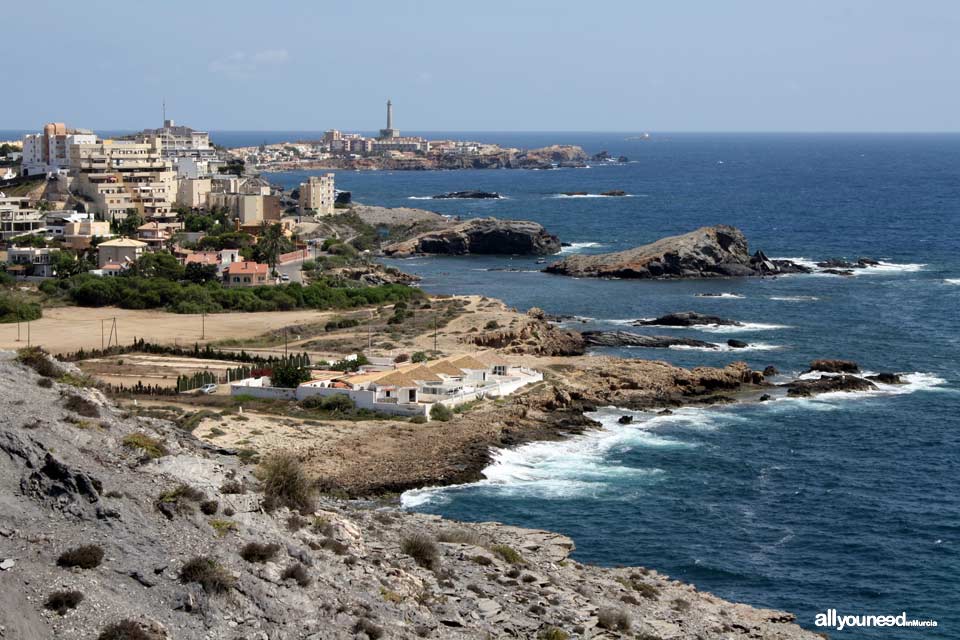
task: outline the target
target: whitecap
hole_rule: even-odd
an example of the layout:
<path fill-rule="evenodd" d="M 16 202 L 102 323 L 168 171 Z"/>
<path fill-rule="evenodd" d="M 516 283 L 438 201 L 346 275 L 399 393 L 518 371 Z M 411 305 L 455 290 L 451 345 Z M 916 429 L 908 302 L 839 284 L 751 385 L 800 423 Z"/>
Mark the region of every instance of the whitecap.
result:
<path fill-rule="evenodd" d="M 658 329 L 687 329 L 720 334 L 738 333 L 756 331 L 768 331 L 792 328 L 786 325 L 766 323 L 744 322 L 740 322 L 735 325 L 721 325 L 713 324 L 693 325 L 688 327 L 684 326 L 646 325 Z"/>
<path fill-rule="evenodd" d="M 795 302 L 818 301 L 820 298 L 816 296 L 802 295 L 797 295 L 795 296 L 769 296 L 770 300 L 780 301 Z"/>
<path fill-rule="evenodd" d="M 726 344 L 717 344 L 713 347 L 694 346 L 684 345 L 672 345 L 668 349 L 679 350 L 685 350 L 709 352 L 736 352 L 759 351 L 767 351 L 783 349 L 783 345 L 779 345 L 764 343 L 756 343 L 750 342 L 747 347 L 742 347 L 736 348 Z"/>
<path fill-rule="evenodd" d="M 615 195 L 595 194 L 554 194 L 546 197 L 551 198 L 569 199 L 586 198 L 627 198 L 634 197 L 633 194 L 628 194 L 613 196 Z"/>
<path fill-rule="evenodd" d="M 575 242 L 567 246 L 561 247 L 560 254 L 575 253 L 585 249 L 605 246 L 601 243 L 595 242 Z"/>
<path fill-rule="evenodd" d="M 432 196 L 408 196 L 408 198 L 406 199 L 413 200 L 431 200 L 435 198 Z"/>
<path fill-rule="evenodd" d="M 707 294 L 701 293 L 695 294 L 695 298 L 696 297 L 711 299 L 742 299 L 746 296 L 740 294 L 724 292 L 717 294 Z"/>
<path fill-rule="evenodd" d="M 954 285 L 960 285 L 960 278 L 953 278 L 949 279 L 944 279 L 944 283 Z"/>

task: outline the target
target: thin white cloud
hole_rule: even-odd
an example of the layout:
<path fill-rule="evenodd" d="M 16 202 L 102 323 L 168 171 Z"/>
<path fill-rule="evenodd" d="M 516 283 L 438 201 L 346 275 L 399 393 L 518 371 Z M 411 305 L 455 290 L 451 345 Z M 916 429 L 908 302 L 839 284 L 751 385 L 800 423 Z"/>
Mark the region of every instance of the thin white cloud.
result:
<path fill-rule="evenodd" d="M 289 60 L 289 52 L 284 49 L 268 49 L 251 53 L 236 51 L 225 56 L 211 61 L 208 66 L 209 72 L 235 77 L 247 77 L 255 73 L 265 66 L 281 64 Z"/>

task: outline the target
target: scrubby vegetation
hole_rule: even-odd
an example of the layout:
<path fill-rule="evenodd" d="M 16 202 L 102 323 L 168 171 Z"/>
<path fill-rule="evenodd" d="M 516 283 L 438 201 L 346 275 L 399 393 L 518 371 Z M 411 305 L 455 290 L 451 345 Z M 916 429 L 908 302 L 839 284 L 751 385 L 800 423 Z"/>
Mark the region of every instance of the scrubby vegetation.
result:
<path fill-rule="evenodd" d="M 305 566 L 300 563 L 295 563 L 286 567 L 280 577 L 285 580 L 290 579 L 294 580 L 300 587 L 306 587 L 310 585 L 312 580 Z"/>
<path fill-rule="evenodd" d="M 61 368 L 39 347 L 28 347 L 17 351 L 17 361 L 31 368 L 40 375 L 47 378 L 58 378 L 61 374 Z"/>
<path fill-rule="evenodd" d="M 57 565 L 62 567 L 69 568 L 74 567 L 84 569 L 91 569 L 100 565 L 104 555 L 104 551 L 100 546 L 91 544 L 78 547 L 63 552 L 58 558 Z"/>
<path fill-rule="evenodd" d="M 19 300 L 13 295 L 4 292 L 0 292 L 0 324 L 5 323 L 25 322 L 40 319 L 42 316 L 42 310 L 41 305 L 35 302 L 26 302 Z"/>
<path fill-rule="evenodd" d="M 491 546 L 490 550 L 508 563 L 516 565 L 523 564 L 524 562 L 522 555 L 510 546 L 502 544 Z"/>
<path fill-rule="evenodd" d="M 260 287 L 228 288 L 213 280 L 202 284 L 167 278 L 162 271 L 151 277 L 132 275 L 113 278 L 101 278 L 85 273 L 61 280 L 47 280 L 41 284 L 41 290 L 45 295 L 65 298 L 78 305 L 91 307 L 114 306 L 132 309 L 148 309 L 161 308 L 178 313 L 212 313 L 228 311 L 280 311 L 304 308 L 323 310 L 356 308 L 371 305 L 382 305 L 422 298 L 424 294 L 418 289 L 402 285 L 352 286 L 340 280 L 321 278 L 306 286 L 296 283 Z"/>
<path fill-rule="evenodd" d="M 430 413 L 430 419 L 443 422 L 449 421 L 454 415 L 451 409 L 445 405 L 436 402 L 431 408 Z"/>
<path fill-rule="evenodd" d="M 122 441 L 123 445 L 128 448 L 141 450 L 148 458 L 155 459 L 167 455 L 168 451 L 161 441 L 143 433 L 131 433 L 124 437 Z"/>
<path fill-rule="evenodd" d="M 260 466 L 259 471 L 264 493 L 263 507 L 268 511 L 283 507 L 303 513 L 312 511 L 315 503 L 315 490 L 305 471 L 301 462 L 293 453 L 281 452 L 270 455 Z"/>
<path fill-rule="evenodd" d="M 49 610 L 54 611 L 60 615 L 65 615 L 69 610 L 77 607 L 84 597 L 81 592 L 74 590 L 68 591 L 57 591 L 50 594 L 44 603 L 44 607 Z"/>
<path fill-rule="evenodd" d="M 250 542 L 241 547 L 240 556 L 246 561 L 252 563 L 264 563 L 272 559 L 280 549 L 279 545 L 271 543 L 266 543 Z"/>
<path fill-rule="evenodd" d="M 598 612 L 598 618 L 597 627 L 612 631 L 627 632 L 631 629 L 632 622 L 629 615 L 626 611 L 620 609 L 606 608 L 601 608 Z"/>
<path fill-rule="evenodd" d="M 407 536 L 401 541 L 401 551 L 405 554 L 410 556 L 414 559 L 416 563 L 422 567 L 432 570 L 436 569 L 439 564 L 439 552 L 436 544 L 433 538 L 425 534 L 418 533 Z"/>
<path fill-rule="evenodd" d="M 235 583 L 233 576 L 214 559 L 206 556 L 197 556 L 184 564 L 179 573 L 179 578 L 182 583 L 198 583 L 209 594 L 224 593 L 233 587 Z"/>
<path fill-rule="evenodd" d="M 97 640 L 154 640 L 155 636 L 147 633 L 137 621 L 127 619 L 111 624 L 104 628 L 97 637 Z"/>
<path fill-rule="evenodd" d="M 64 403 L 65 408 L 84 417 L 99 417 L 100 413 L 99 408 L 95 403 L 79 395 L 74 394 L 68 396 Z"/>

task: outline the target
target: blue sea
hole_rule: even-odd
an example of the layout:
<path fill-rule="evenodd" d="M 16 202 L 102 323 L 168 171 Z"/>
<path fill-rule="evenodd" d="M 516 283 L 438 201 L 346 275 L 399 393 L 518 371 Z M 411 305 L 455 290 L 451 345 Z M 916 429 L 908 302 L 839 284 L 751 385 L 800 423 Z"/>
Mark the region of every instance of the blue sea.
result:
<path fill-rule="evenodd" d="M 604 428 L 563 442 L 535 443 L 497 453 L 481 483 L 408 492 L 402 499 L 406 507 L 464 520 L 492 520 L 563 532 L 576 540 L 576 559 L 601 565 L 646 565 L 729 599 L 794 612 L 803 626 L 842 638 L 959 638 L 960 634 L 960 208 L 960 135 L 656 135 L 629 140 L 629 134 L 483 134 L 483 139 L 523 148 L 565 142 L 629 157 L 630 164 L 544 171 L 336 172 L 337 185 L 362 202 L 392 206 L 418 206 L 461 217 L 486 216 L 537 220 L 570 244 L 563 252 L 609 252 L 716 223 L 736 224 L 768 256 L 809 260 L 870 257 L 882 262 L 851 277 L 816 274 L 764 279 L 693 280 L 680 282 L 588 280 L 544 274 L 534 259 L 516 257 L 422 258 L 394 261 L 400 268 L 423 276 L 423 287 L 432 292 L 485 294 L 516 306 L 578 316 L 575 328 L 622 328 L 629 320 L 689 309 L 746 322 L 742 329 L 658 329 L 722 344 L 731 336 L 751 344 L 744 351 L 613 349 L 596 351 L 628 357 L 661 359 L 684 366 L 718 365 L 744 358 L 754 368 L 776 365 L 785 379 L 800 374 L 815 357 L 856 359 L 866 372 L 903 372 L 906 384 L 864 393 L 680 411 L 669 417 L 636 413 L 633 425 L 617 424 L 624 411 L 611 406 L 594 414 Z M 907 613 L 910 618 L 938 620 L 938 628 L 830 630 L 813 627 L 816 614 L 831 608 L 850 615 Z M 503 200 L 429 200 L 431 195 L 466 188 L 501 192 Z M 622 188 L 627 197 L 563 197 L 562 191 L 598 192 Z M 287 186 L 301 181 L 303 173 L 273 175 Z M 725 293 L 725 297 L 697 297 L 698 293 Z"/>
<path fill-rule="evenodd" d="M 836 357 L 856 360 L 866 372 L 901 371 L 907 383 L 868 393 L 677 411 L 672 417 L 636 413 L 630 426 L 616 422 L 626 411 L 611 406 L 594 414 L 604 428 L 561 442 L 535 443 L 497 453 L 483 481 L 470 485 L 408 492 L 402 499 L 407 507 L 463 520 L 491 520 L 563 532 L 576 540 L 578 560 L 604 565 L 645 565 L 728 599 L 794 612 L 803 626 L 841 638 L 960 638 L 960 213 L 960 135 L 654 134 L 644 140 L 631 133 L 425 133 L 429 136 L 468 138 L 528 149 L 558 142 L 629 157 L 629 164 L 582 169 L 395 172 L 336 172 L 337 188 L 350 190 L 357 201 L 388 206 L 416 206 L 460 217 L 490 216 L 536 220 L 569 244 L 563 253 L 616 251 L 716 223 L 735 224 L 768 256 L 809 260 L 872 257 L 882 264 L 848 277 L 814 274 L 765 279 L 697 280 L 678 282 L 588 280 L 544 274 L 534 259 L 517 257 L 417 258 L 391 262 L 421 276 L 428 292 L 488 294 L 521 309 L 538 306 L 550 313 L 578 316 L 573 329 L 623 329 L 628 321 L 687 309 L 743 321 L 741 329 L 656 329 L 721 344 L 731 337 L 749 342 L 747 350 L 605 349 L 596 353 L 665 360 L 682 366 L 722 365 L 741 358 L 757 369 L 774 364 L 786 379 L 802 373 L 813 358 Z M 816 629 L 815 615 L 831 608 L 850 615 L 879 614 L 938 620 L 937 629 Z M 319 137 L 311 132 L 213 132 L 214 141 L 230 146 Z M 430 200 L 431 195 L 468 188 L 501 192 L 502 200 Z M 613 189 L 626 190 L 627 197 L 563 197 L 560 192 L 585 191 L 594 194 Z M 307 172 L 268 175 L 288 188 L 302 181 Z"/>

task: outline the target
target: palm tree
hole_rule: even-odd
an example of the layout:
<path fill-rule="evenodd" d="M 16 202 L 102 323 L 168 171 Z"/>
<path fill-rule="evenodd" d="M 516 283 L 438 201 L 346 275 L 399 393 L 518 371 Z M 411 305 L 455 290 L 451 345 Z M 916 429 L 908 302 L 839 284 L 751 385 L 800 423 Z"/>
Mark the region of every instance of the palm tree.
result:
<path fill-rule="evenodd" d="M 278 260 L 280 250 L 283 244 L 283 238 L 281 226 L 277 223 L 269 224 L 265 221 L 261 225 L 260 233 L 257 243 L 258 248 L 269 266 L 272 274 L 276 273 L 275 266 Z"/>

